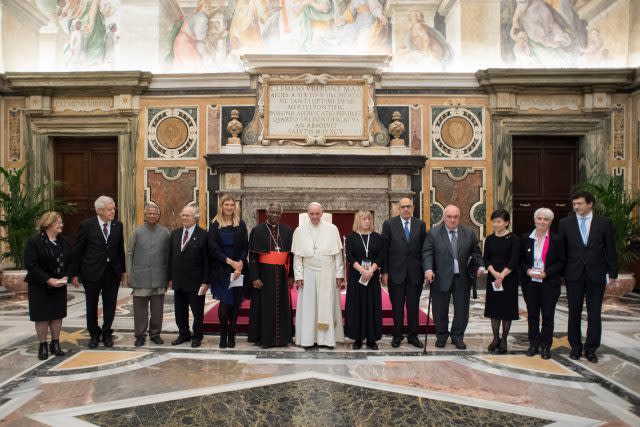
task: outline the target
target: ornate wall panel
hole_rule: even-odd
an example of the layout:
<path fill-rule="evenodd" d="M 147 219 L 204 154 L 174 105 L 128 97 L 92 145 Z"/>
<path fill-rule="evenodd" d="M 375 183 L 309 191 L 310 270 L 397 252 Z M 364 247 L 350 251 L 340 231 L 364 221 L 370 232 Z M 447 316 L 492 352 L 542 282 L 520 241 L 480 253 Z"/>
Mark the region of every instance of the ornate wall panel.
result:
<path fill-rule="evenodd" d="M 483 107 L 470 107 L 454 106 L 452 107 L 432 107 L 431 114 L 431 138 L 432 158 L 454 158 L 481 159 L 485 158 L 483 121 Z"/>
<path fill-rule="evenodd" d="M 198 155 L 198 107 L 176 107 L 172 108 L 147 108 L 147 134 L 145 155 L 146 159 L 196 159 Z"/>
<path fill-rule="evenodd" d="M 181 221 L 179 215 L 183 207 L 190 203 L 197 203 L 198 199 L 198 168 L 146 168 L 144 176 L 145 184 L 145 202 L 151 201 L 155 203 L 160 207 L 161 213 L 160 223 L 171 229 L 181 226 Z M 200 207 L 200 212 L 201 216 L 207 215 L 205 207 Z"/>
<path fill-rule="evenodd" d="M 217 105 L 207 105 L 206 130 L 207 154 L 212 153 L 218 153 L 221 145 L 220 134 L 221 107 Z"/>
<path fill-rule="evenodd" d="M 243 125 L 247 125 L 252 120 L 255 113 L 255 106 L 221 106 L 221 112 L 219 130 L 220 145 L 223 146 L 227 144 L 228 138 L 233 136 L 228 132 L 227 127 L 231 119 L 231 110 L 237 110 L 239 114 L 239 120 Z"/>
<path fill-rule="evenodd" d="M 8 150 L 8 160 L 12 162 L 20 161 L 22 157 L 22 125 L 21 127 L 22 122 L 20 110 L 16 108 L 9 109 L 8 126 L 9 137 Z"/>
<path fill-rule="evenodd" d="M 461 211 L 461 224 L 472 228 L 479 238 L 483 238 L 485 233 L 486 201 L 486 191 L 485 172 L 484 168 L 474 168 L 454 167 L 452 168 L 433 168 L 431 172 L 430 209 L 431 214 L 430 219 L 431 227 L 435 226 L 442 222 L 444 209 L 449 203 L 458 206 Z"/>
<path fill-rule="evenodd" d="M 624 141 L 625 125 L 624 127 L 625 111 L 624 106 L 620 104 L 617 104 L 613 113 L 613 150 L 612 154 L 614 160 L 625 160 L 625 145 Z"/>
<path fill-rule="evenodd" d="M 410 108 L 409 122 L 410 126 L 410 133 L 409 137 L 412 153 L 421 153 L 422 151 L 423 120 L 422 117 L 422 105 L 412 105 Z"/>

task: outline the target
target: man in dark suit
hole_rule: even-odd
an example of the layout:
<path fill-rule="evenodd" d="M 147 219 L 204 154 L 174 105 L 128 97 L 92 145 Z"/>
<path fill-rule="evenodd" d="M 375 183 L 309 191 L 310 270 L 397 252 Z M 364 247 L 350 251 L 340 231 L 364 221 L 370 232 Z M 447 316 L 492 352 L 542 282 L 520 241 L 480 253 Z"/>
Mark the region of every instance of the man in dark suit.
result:
<path fill-rule="evenodd" d="M 444 210 L 444 223 L 431 229 L 425 239 L 422 251 L 422 264 L 425 271 L 425 279 L 431 286 L 434 321 L 437 335 L 435 347 L 443 348 L 449 335 L 453 344 L 459 349 L 467 349 L 464 340 L 464 334 L 467 326 L 469 314 L 470 290 L 467 267 L 470 259 L 475 259 L 481 256 L 477 237 L 473 231 L 460 225 L 460 209 L 453 205 L 448 205 Z M 451 295 L 453 295 L 454 315 L 450 333 L 449 330 L 449 306 Z"/>
<path fill-rule="evenodd" d="M 581 318 L 584 300 L 586 296 L 587 314 L 587 334 L 584 346 L 584 355 L 591 363 L 597 363 L 598 359 L 595 353 L 600 344 L 602 327 L 601 322 L 601 309 L 607 281 L 612 282 L 617 278 L 618 267 L 613 225 L 609 219 L 593 213 L 593 207 L 596 202 L 594 196 L 586 191 L 577 191 L 571 197 L 574 212 L 559 222 L 559 234 L 564 243 L 566 256 L 565 277 L 569 310 L 568 337 L 571 348 L 570 357 L 575 360 L 579 360 L 583 349 L 581 327 Z"/>
<path fill-rule="evenodd" d="M 202 332 L 205 300 L 205 295 L 208 288 L 207 282 L 209 274 L 207 250 L 207 232 L 197 225 L 198 209 L 192 205 L 188 205 L 183 208 L 181 215 L 183 226 L 173 231 L 170 236 L 168 270 L 169 287 L 174 289 L 174 304 L 176 323 L 179 330 L 179 336 L 170 344 L 178 345 L 191 340 L 191 348 L 200 347 L 203 336 Z M 193 335 L 189 329 L 189 307 L 193 315 Z"/>
<path fill-rule="evenodd" d="M 383 265 L 382 283 L 388 286 L 392 308 L 393 322 L 394 320 L 392 346 L 397 349 L 403 339 L 402 331 L 404 316 L 404 310 L 406 302 L 408 333 L 408 343 L 418 348 L 422 348 L 423 344 L 418 337 L 419 302 L 423 283 L 423 272 L 421 262 L 421 253 L 423 241 L 426 235 L 425 223 L 420 219 L 413 217 L 414 208 L 412 199 L 407 196 L 399 200 L 400 215 L 392 218 L 384 222 L 382 232 L 386 252 Z"/>
<path fill-rule="evenodd" d="M 122 223 L 115 219 L 116 205 L 112 198 L 100 195 L 94 204 L 97 216 L 88 219 L 80 224 L 76 243 L 73 249 L 73 263 L 71 268 L 72 282 L 76 288 L 80 279 L 85 289 L 87 329 L 90 335 L 89 348 L 97 348 L 101 337 L 105 347 L 113 347 L 113 342 L 111 325 L 114 319 L 119 286 L 125 271 L 125 263 L 123 229 Z M 99 328 L 97 313 L 100 294 L 102 292 L 103 308 L 103 327 Z"/>

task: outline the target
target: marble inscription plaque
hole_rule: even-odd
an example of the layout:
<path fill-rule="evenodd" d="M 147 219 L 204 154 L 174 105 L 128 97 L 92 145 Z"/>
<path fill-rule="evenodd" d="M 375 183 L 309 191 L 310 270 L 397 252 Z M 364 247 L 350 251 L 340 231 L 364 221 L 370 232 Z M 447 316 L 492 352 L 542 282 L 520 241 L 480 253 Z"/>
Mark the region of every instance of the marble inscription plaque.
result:
<path fill-rule="evenodd" d="M 563 109 L 574 110 L 579 110 L 580 106 L 579 98 L 575 97 L 551 97 L 529 96 L 520 96 L 518 100 L 519 109 L 523 111 L 532 110 L 532 109 L 544 111 L 551 111 Z"/>
<path fill-rule="evenodd" d="M 354 84 L 270 84 L 268 88 L 268 95 L 267 138 L 289 138 L 293 139 L 311 136 L 317 136 L 338 139 L 365 139 L 365 132 L 364 85 Z"/>

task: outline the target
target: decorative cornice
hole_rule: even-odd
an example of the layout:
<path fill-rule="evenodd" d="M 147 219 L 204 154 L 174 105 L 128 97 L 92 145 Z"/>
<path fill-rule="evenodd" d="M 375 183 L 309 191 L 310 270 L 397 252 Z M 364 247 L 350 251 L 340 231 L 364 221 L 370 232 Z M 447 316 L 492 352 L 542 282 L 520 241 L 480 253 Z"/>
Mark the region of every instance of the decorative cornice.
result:
<path fill-rule="evenodd" d="M 148 90 L 150 91 L 185 90 L 204 89 L 250 89 L 251 78 L 249 74 L 244 72 L 230 73 L 192 74 L 166 74 L 154 75 Z"/>
<path fill-rule="evenodd" d="M 6 6 L 11 6 L 19 13 L 23 16 L 34 21 L 37 25 L 42 26 L 47 25 L 50 21 L 48 16 L 41 11 L 36 5 L 29 1 L 21 0 L 5 0 Z"/>
<path fill-rule="evenodd" d="M 412 73 L 390 72 L 384 72 L 381 78 L 381 89 L 388 89 L 421 88 L 442 88 L 465 89 L 478 89 L 480 86 L 476 77 L 473 73 Z"/>
<path fill-rule="evenodd" d="M 236 172 L 295 174 L 304 173 L 358 174 L 388 175 L 393 174 L 416 174 L 424 167 L 427 157 L 419 155 L 351 155 L 347 156 L 334 154 L 210 154 L 206 156 L 208 165 L 219 173 Z"/>
<path fill-rule="evenodd" d="M 329 69 L 332 74 L 379 74 L 390 65 L 392 57 L 388 55 L 316 55 L 280 54 L 247 54 L 240 57 L 246 71 L 253 74 L 272 73 L 284 73 L 289 74 L 301 72 L 307 72 L 316 73 L 325 72 Z"/>
<path fill-rule="evenodd" d="M 505 92 L 521 93 L 530 91 L 573 92 L 585 93 L 602 92 L 610 93 L 628 90 L 633 83 L 635 70 L 631 68 L 617 68 L 615 69 L 493 69 L 479 70 L 475 75 L 481 88 L 490 93 Z"/>
<path fill-rule="evenodd" d="M 5 77 L 7 84 L 13 95 L 78 95 L 89 96 L 112 95 L 127 93 L 137 95 L 149 88 L 152 77 L 151 72 L 133 71 L 106 71 L 98 72 L 6 72 Z"/>

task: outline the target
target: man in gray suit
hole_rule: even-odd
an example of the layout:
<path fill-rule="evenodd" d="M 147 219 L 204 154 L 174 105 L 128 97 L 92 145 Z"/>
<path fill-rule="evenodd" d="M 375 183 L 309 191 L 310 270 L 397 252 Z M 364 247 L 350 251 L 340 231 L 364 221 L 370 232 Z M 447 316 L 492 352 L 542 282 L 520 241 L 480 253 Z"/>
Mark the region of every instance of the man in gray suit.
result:
<path fill-rule="evenodd" d="M 144 345 L 146 336 L 148 331 L 151 341 L 157 344 L 164 344 L 160 335 L 162 327 L 164 298 L 168 285 L 167 270 L 170 234 L 168 229 L 158 223 L 160 216 L 160 211 L 157 205 L 151 202 L 144 207 L 144 218 L 145 224 L 135 229 L 130 238 L 126 258 L 129 275 L 126 280 L 133 289 L 133 300 L 135 343 L 137 347 Z M 149 320 L 149 306 L 152 314 Z"/>
<path fill-rule="evenodd" d="M 473 231 L 460 225 L 460 209 L 453 205 L 448 205 L 444 211 L 444 223 L 431 229 L 425 239 L 422 251 L 422 262 L 426 280 L 431 287 L 433 306 L 433 314 L 437 333 L 436 347 L 443 348 L 449 335 L 453 344 L 459 349 L 466 349 L 466 345 L 463 340 L 468 321 L 469 313 L 470 289 L 467 269 L 468 261 L 473 257 L 481 257 L 477 236 Z M 448 329 L 450 296 L 453 295 L 454 311 L 453 322 L 450 333 Z"/>

